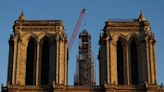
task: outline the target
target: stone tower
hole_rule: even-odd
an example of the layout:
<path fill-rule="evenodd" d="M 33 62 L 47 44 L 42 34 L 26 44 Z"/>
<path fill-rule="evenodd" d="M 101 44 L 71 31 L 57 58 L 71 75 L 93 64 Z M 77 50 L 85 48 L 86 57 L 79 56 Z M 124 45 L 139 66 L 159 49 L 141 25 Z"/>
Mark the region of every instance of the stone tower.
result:
<path fill-rule="evenodd" d="M 123 87 L 120 89 L 126 88 L 128 88 L 123 91 L 129 91 L 133 89 L 134 89 L 139 92 L 139 89 L 144 89 L 143 85 L 147 84 L 147 87 L 156 87 L 157 83 L 156 72 L 156 62 L 155 45 L 156 41 L 154 37 L 154 35 L 151 31 L 150 23 L 146 20 L 142 13 L 141 13 L 138 19 L 125 20 L 121 20 L 115 19 L 117 20 L 112 20 L 112 19 L 105 22 L 105 26 L 104 27 L 103 32 L 100 36 L 100 42 L 99 40 L 100 47 L 99 51 L 100 81 L 100 85 L 104 85 L 107 87 L 111 87 L 112 89 L 111 85 L 115 85 L 116 86 L 115 90 L 119 90 L 120 88 L 118 87 Z M 157 89 L 153 89 L 154 92 Z"/>
<path fill-rule="evenodd" d="M 10 37 L 9 42 L 9 49 L 8 70 L 7 85 L 5 86 L 2 85 L 2 92 L 164 92 L 163 85 L 159 86 L 157 85 L 156 70 L 156 56 L 155 49 L 156 41 L 154 35 L 151 31 L 151 27 L 149 22 L 145 18 L 141 12 L 140 17 L 136 19 L 124 20 L 110 20 L 106 21 L 102 34 L 101 33 L 99 43 L 100 45 L 98 58 L 99 60 L 99 71 L 100 85 L 95 85 L 94 77 L 90 76 L 85 76 L 87 71 L 92 71 L 88 63 L 84 64 L 80 63 L 81 70 L 79 74 L 83 79 L 92 78 L 94 84 L 90 86 L 89 82 L 85 82 L 81 85 L 68 85 L 68 56 L 67 37 L 64 31 L 64 26 L 62 20 L 27 20 L 22 12 L 18 20 L 16 20 L 13 26 L 13 33 Z M 79 52 L 79 60 L 83 61 L 86 59 L 88 59 L 87 56 L 91 56 L 91 41 L 91 36 L 85 29 L 80 35 L 79 39 L 83 40 L 79 48 L 81 48 Z M 74 81 L 77 83 L 78 81 Z"/>
<path fill-rule="evenodd" d="M 48 85 L 58 85 L 62 84 L 63 85 L 67 85 L 68 78 L 67 73 L 68 60 L 67 55 L 67 37 L 64 31 L 64 26 L 62 21 L 60 20 L 26 20 L 24 15 L 23 11 L 19 17 L 19 20 L 16 20 L 14 24 L 13 29 L 14 34 L 10 36 L 9 45 L 10 46 L 9 53 L 8 74 L 7 85 L 9 89 L 9 91 L 20 90 L 16 88 L 19 86 L 26 88 L 32 85 L 35 90 L 38 89 L 38 86 L 47 86 L 44 88 L 48 88 L 47 84 Z"/>

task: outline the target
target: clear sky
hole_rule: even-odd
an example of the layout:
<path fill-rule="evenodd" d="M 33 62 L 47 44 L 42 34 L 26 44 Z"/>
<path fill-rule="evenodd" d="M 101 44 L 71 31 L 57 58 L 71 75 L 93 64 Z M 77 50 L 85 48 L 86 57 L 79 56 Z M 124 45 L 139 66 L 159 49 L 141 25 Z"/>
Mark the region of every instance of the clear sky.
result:
<path fill-rule="evenodd" d="M 85 8 L 86 10 L 86 14 L 81 26 L 79 32 L 83 30 L 85 23 L 86 25 L 88 30 L 92 35 L 92 50 L 94 54 L 94 56 L 96 60 L 96 78 L 98 82 L 98 62 L 97 57 L 99 45 L 98 46 L 99 35 L 101 31 L 103 28 L 105 21 L 109 19 L 131 19 L 138 18 L 140 11 L 142 10 L 144 15 L 148 21 L 150 21 L 152 29 L 152 30 L 155 34 L 155 35 L 157 42 L 157 49 L 156 53 L 157 63 L 157 67 L 158 83 L 164 82 L 164 48 L 164 40 L 163 42 L 164 36 L 164 0 L 1 0 L 0 3 L 0 58 L 0 83 L 2 83 L 6 84 L 7 74 L 8 54 L 8 50 L 9 48 L 8 43 L 9 35 L 12 34 L 12 27 L 15 20 L 17 20 L 20 13 L 23 10 L 27 20 L 54 20 L 59 19 L 64 21 L 64 24 L 66 32 L 68 36 L 69 39 L 70 37 L 73 29 L 76 23 L 80 13 L 81 9 Z M 73 84 L 74 75 L 75 69 L 75 60 L 77 52 L 78 42 L 77 36 L 72 50 L 70 55 L 69 62 L 69 77 L 69 84 Z"/>

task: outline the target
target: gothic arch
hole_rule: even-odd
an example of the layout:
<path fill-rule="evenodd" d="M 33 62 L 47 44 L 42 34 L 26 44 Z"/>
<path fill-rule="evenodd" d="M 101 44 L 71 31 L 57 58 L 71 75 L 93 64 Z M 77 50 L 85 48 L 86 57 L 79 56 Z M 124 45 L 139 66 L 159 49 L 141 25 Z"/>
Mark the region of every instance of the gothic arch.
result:
<path fill-rule="evenodd" d="M 32 37 L 31 36 L 28 42 L 27 50 L 26 59 L 26 71 L 25 84 L 28 85 L 34 85 L 35 83 L 35 75 L 36 71 L 35 73 L 36 68 L 35 70 L 36 64 L 36 42 L 34 38 Z"/>
<path fill-rule="evenodd" d="M 128 44 L 130 45 L 131 41 L 134 39 L 138 45 L 139 43 L 139 39 L 141 36 L 135 33 L 131 33 L 133 34 L 129 34 L 127 37 Z"/>
<path fill-rule="evenodd" d="M 125 71 L 124 65 L 125 59 L 125 55 L 124 57 L 125 53 L 125 45 L 124 44 L 126 43 L 125 39 L 124 39 L 120 37 L 119 37 L 117 41 L 117 46 L 116 44 L 117 50 L 117 76 L 118 84 L 124 84 L 125 83 L 125 79 L 124 81 L 125 77 L 124 73 Z"/>
<path fill-rule="evenodd" d="M 119 40 L 120 40 L 124 46 L 127 42 L 126 37 L 125 36 L 121 34 L 121 36 L 120 34 L 116 40 L 117 43 Z"/>
<path fill-rule="evenodd" d="M 120 34 L 118 38 L 118 39 L 122 39 L 122 40 L 126 41 L 127 37 L 123 34 Z"/>
<path fill-rule="evenodd" d="M 25 39 L 25 42 L 28 42 L 25 44 L 28 44 L 29 41 L 32 37 L 34 41 L 35 40 L 36 43 L 38 39 L 38 38 L 36 34 L 32 32 L 30 33 L 25 33 L 25 34 L 21 36 L 24 41 Z"/>
<path fill-rule="evenodd" d="M 122 40 L 124 45 L 127 41 L 126 39 L 127 39 L 125 35 L 121 34 L 116 34 L 111 37 L 112 41 L 113 44 L 117 44 L 117 42 L 120 38 L 121 42 Z"/>
<path fill-rule="evenodd" d="M 42 57 L 41 62 L 42 60 L 41 67 L 41 85 L 43 85 L 48 84 L 49 80 L 49 61 L 50 55 L 49 57 L 50 53 L 49 54 L 50 50 L 49 47 L 50 49 L 50 45 L 49 38 L 48 37 L 44 37 L 46 38 L 43 40 L 42 47 L 42 51 L 41 49 L 42 53 Z"/>
<path fill-rule="evenodd" d="M 41 58 L 40 57 L 41 63 L 40 61 L 41 70 L 40 68 L 41 78 L 41 85 L 45 85 L 49 84 L 49 79 L 50 75 L 49 77 L 50 67 L 49 69 L 50 61 L 50 47 L 52 44 L 52 40 L 49 36 L 45 36 L 41 39 L 40 44 Z"/>
<path fill-rule="evenodd" d="M 39 42 L 42 47 L 44 41 L 46 40 L 50 43 L 48 44 L 53 44 L 53 39 L 52 35 L 51 35 L 47 33 L 41 36 L 40 37 L 40 41 Z"/>
<path fill-rule="evenodd" d="M 130 74 L 131 78 L 131 83 L 134 84 L 138 84 L 139 82 L 139 76 L 138 71 L 139 73 L 138 64 L 139 64 L 138 59 L 138 51 L 137 42 L 137 38 L 136 37 L 132 37 L 129 42 L 129 52 L 130 56 L 129 54 L 130 58 L 129 56 L 130 60 L 129 58 L 130 62 L 130 68 L 131 74 L 130 72 L 131 76 Z"/>

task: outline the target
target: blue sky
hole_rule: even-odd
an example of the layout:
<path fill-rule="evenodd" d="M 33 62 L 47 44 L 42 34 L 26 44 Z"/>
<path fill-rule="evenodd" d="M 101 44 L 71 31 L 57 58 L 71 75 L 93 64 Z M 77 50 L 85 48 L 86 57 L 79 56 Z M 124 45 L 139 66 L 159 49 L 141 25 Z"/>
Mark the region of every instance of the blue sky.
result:
<path fill-rule="evenodd" d="M 96 78 L 98 82 L 98 62 L 97 57 L 99 45 L 98 46 L 99 35 L 101 31 L 103 28 L 105 21 L 109 19 L 131 19 L 138 18 L 140 11 L 142 10 L 146 18 L 151 24 L 152 30 L 155 34 L 155 35 L 157 42 L 156 52 L 157 64 L 157 73 L 158 83 L 164 82 L 164 72 L 163 74 L 164 67 L 163 69 L 164 63 L 164 47 L 164 41 L 163 43 L 164 35 L 164 0 L 1 0 L 0 3 L 0 58 L 0 83 L 2 83 L 6 84 L 7 75 L 8 53 L 8 43 L 9 35 L 13 32 L 12 27 L 15 20 L 17 20 L 20 13 L 23 10 L 27 20 L 54 20 L 59 19 L 64 21 L 64 24 L 66 32 L 68 36 L 69 39 L 70 37 L 73 29 L 76 23 L 80 13 L 81 9 L 85 8 L 86 10 L 86 14 L 81 26 L 79 32 L 84 28 L 85 23 L 88 30 L 92 35 L 92 50 L 94 54 L 94 56 L 96 60 Z M 75 70 L 75 62 L 77 51 L 78 41 L 77 36 L 72 50 L 70 55 L 69 62 L 69 84 L 73 84 L 73 78 Z"/>

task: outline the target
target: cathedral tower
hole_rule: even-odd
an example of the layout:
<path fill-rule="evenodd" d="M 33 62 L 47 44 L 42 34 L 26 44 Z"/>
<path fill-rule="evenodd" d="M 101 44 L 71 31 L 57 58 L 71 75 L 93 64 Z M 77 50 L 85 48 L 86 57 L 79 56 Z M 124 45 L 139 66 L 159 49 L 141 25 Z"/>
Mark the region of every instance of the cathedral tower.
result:
<path fill-rule="evenodd" d="M 100 47 L 99 51 L 100 81 L 100 85 L 129 85 L 143 85 L 145 84 L 157 86 L 156 71 L 156 62 L 155 45 L 156 41 L 154 37 L 154 35 L 151 31 L 150 23 L 146 20 L 142 13 L 141 13 L 138 19 L 126 20 L 109 20 L 105 22 L 105 26 L 104 27 L 103 32 L 100 36 L 100 42 L 99 40 Z"/>
<path fill-rule="evenodd" d="M 18 86 L 24 86 L 26 87 L 31 86 L 35 87 L 36 86 L 44 86 L 53 84 L 56 85 L 60 84 L 65 85 L 67 85 L 67 68 L 68 64 L 67 51 L 67 39 L 66 35 L 64 31 L 64 26 L 62 21 L 60 20 L 26 20 L 24 15 L 22 11 L 18 21 L 17 19 L 14 24 L 13 29 L 14 34 L 10 36 L 9 44 L 10 48 L 9 51 L 8 76 L 7 83 L 8 87 L 12 89 L 17 87 Z"/>
<path fill-rule="evenodd" d="M 122 20 L 113 20 L 111 19 L 105 22 L 105 25 L 103 31 L 100 36 L 99 44 L 100 44 L 98 59 L 99 59 L 99 71 L 100 85 L 96 85 L 94 70 L 94 63 L 91 50 L 91 34 L 85 29 L 80 33 L 79 38 L 79 52 L 77 58 L 77 71 L 75 77 L 75 85 L 68 85 L 68 56 L 67 37 L 65 33 L 64 28 L 63 21 L 59 20 L 27 20 L 22 12 L 18 20 L 16 20 L 13 26 L 13 33 L 10 37 L 9 42 L 9 49 L 8 70 L 7 85 L 5 86 L 2 85 L 2 92 L 164 92 L 163 85 L 159 86 L 157 85 L 156 64 L 156 54 L 155 49 L 156 41 L 154 35 L 151 31 L 151 27 L 149 22 L 145 18 L 142 13 L 140 15 L 138 19 Z"/>

